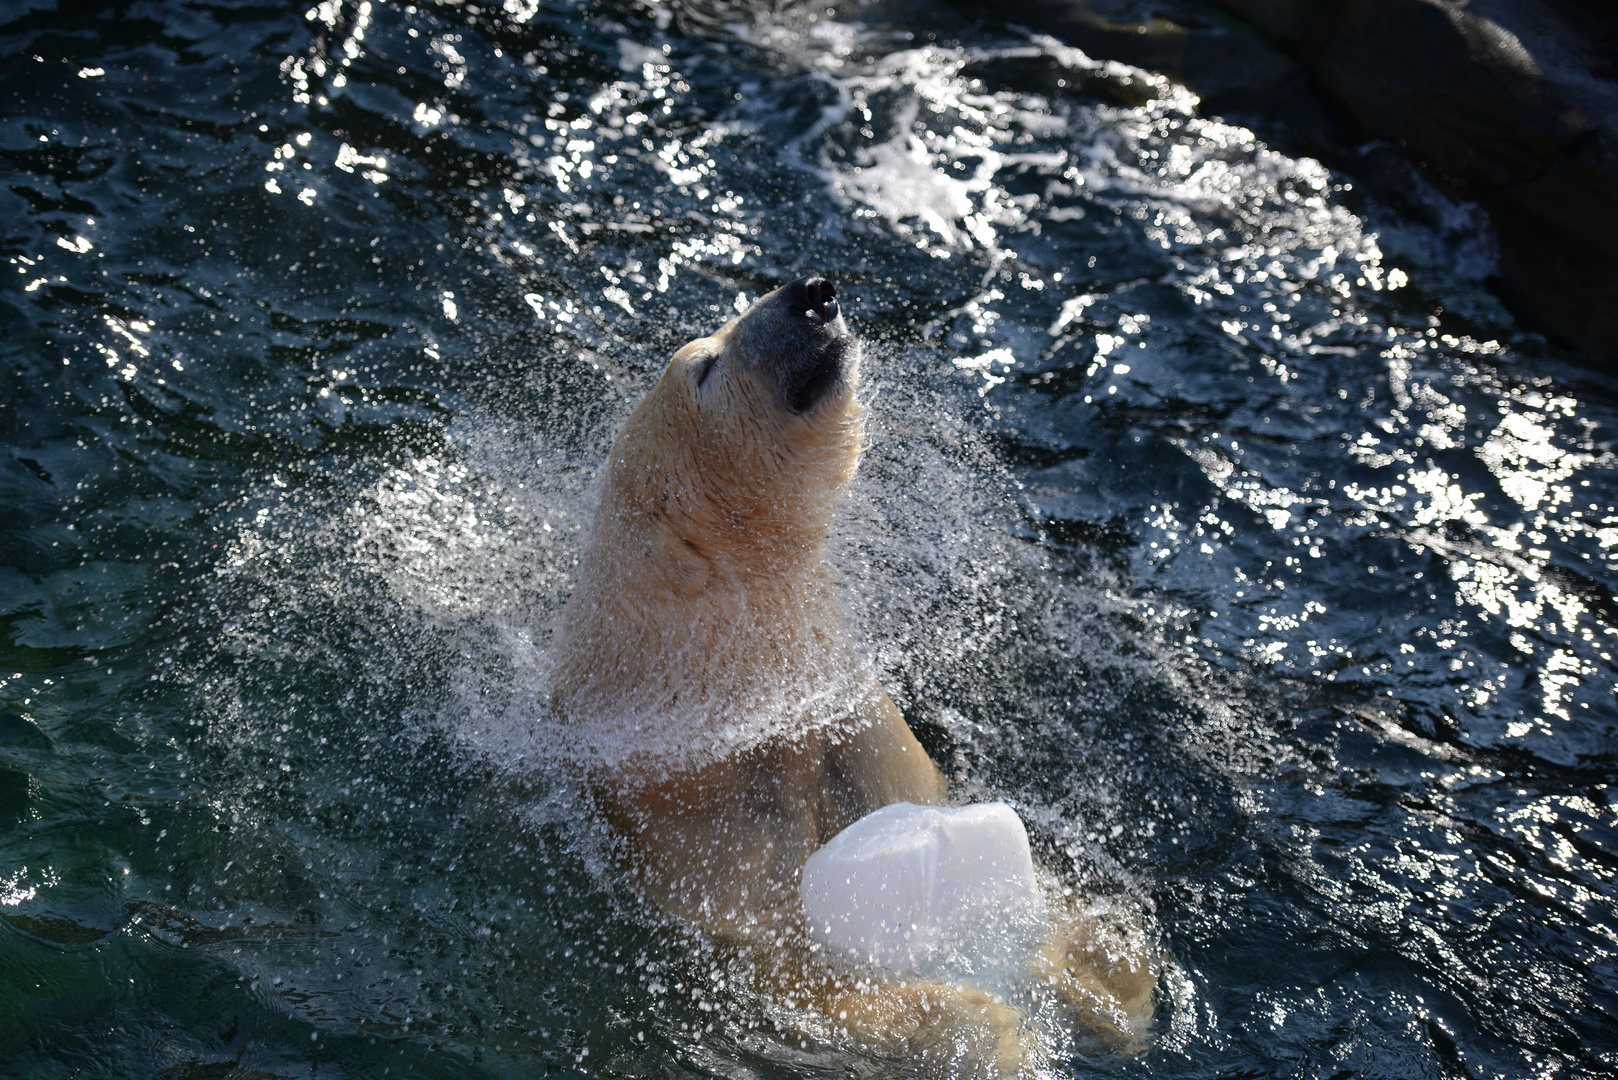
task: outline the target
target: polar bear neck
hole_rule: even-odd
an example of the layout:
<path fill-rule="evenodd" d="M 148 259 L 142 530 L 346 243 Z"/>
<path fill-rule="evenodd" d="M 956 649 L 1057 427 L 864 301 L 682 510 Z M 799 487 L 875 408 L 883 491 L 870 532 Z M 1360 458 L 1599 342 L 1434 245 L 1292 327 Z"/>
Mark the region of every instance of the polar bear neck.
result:
<path fill-rule="evenodd" d="M 746 579 L 719 567 L 703 588 L 688 596 L 673 596 L 651 561 L 597 556 L 587 561 L 592 570 L 568 605 L 557 654 L 552 696 L 565 725 L 569 756 L 599 766 L 659 764 L 671 768 L 707 763 L 776 739 L 795 739 L 833 725 L 848 725 L 858 702 L 870 693 L 875 678 L 850 639 L 843 610 L 819 560 L 798 572 Z"/>

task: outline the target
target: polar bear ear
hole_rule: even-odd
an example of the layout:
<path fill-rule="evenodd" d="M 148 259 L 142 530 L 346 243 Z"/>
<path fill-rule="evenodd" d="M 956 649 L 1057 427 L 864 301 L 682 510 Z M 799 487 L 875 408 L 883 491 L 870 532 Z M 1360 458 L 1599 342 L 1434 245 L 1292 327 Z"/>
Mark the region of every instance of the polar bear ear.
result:
<path fill-rule="evenodd" d="M 682 538 L 676 535 L 662 519 L 656 519 L 654 526 L 650 555 L 654 564 L 678 594 L 689 595 L 700 591 L 706 584 L 711 574 L 711 566 L 708 559 Z"/>

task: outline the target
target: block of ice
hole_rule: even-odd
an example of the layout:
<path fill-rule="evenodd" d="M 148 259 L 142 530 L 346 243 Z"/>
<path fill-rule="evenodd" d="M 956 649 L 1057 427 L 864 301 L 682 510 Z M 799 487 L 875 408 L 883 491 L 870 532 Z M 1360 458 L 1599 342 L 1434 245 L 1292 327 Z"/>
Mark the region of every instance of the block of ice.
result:
<path fill-rule="evenodd" d="M 881 808 L 847 827 L 806 861 L 800 888 L 811 934 L 830 950 L 899 974 L 923 977 L 984 975 L 1022 954 L 1030 927 L 1040 921 L 1042 904 L 1026 832 L 1016 813 L 1002 802 L 951 808 L 898 803 Z"/>

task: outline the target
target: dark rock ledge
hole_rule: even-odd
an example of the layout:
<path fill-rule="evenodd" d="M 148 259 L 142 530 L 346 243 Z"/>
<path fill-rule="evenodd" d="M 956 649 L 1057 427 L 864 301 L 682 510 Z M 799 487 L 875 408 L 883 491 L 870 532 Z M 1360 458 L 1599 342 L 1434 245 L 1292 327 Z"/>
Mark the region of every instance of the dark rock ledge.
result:
<path fill-rule="evenodd" d="M 1594 359 L 1618 360 L 1618 3 L 1607 0 L 1391 0 L 1012 0 L 1001 0 L 996 13 L 1058 36 L 1098 58 L 1116 59 L 1174 76 L 1200 95 L 1207 113 L 1256 116 L 1286 128 L 1346 144 L 1373 138 L 1397 147 L 1446 197 L 1481 207 L 1490 218 L 1498 251 L 1498 290 L 1527 323 Z"/>

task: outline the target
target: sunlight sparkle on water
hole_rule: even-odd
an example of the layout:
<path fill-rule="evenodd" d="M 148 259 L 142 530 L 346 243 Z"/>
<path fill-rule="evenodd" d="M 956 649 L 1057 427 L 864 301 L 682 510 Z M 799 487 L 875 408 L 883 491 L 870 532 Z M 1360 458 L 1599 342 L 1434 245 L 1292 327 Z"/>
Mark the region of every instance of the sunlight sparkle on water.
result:
<path fill-rule="evenodd" d="M 1515 323 L 1487 292 L 1488 239 L 1413 223 L 1349 174 L 1213 115 L 1172 81 L 943 7 L 895 15 L 884 6 L 404 4 L 343 0 L 217 13 L 159 0 L 100 21 L 142 43 L 28 64 L 6 158 L 18 332 L 4 341 L 27 429 L 0 458 L 8 482 L 0 811 L 15 818 L 0 868 L 1 946 L 52 993 L 99 1001 L 105 970 L 149 972 L 102 1038 L 141 1070 L 298 1069 L 311 1046 L 375 1074 L 426 1062 L 470 1076 L 552 1071 L 862 1072 L 872 1063 L 800 1013 L 750 997 L 715 943 L 636 904 L 574 774 L 548 768 L 548 642 L 574 580 L 610 435 L 675 349 L 799 273 L 825 272 L 868 345 L 869 445 L 831 544 L 859 648 L 967 798 L 1011 798 L 1071 891 L 1120 898 L 1172 954 L 1147 1068 L 1200 1077 L 1236 1073 L 1599 1074 L 1614 1051 L 1590 1020 L 1611 997 L 1614 649 L 1618 530 L 1611 390 Z M 1137 1072 L 1040 1015 L 1055 1072 Z M 30 1013 L 45 1072 L 80 1044 L 45 1007 Z M 43 54 L 98 31 L 40 9 L 27 48 Z M 202 1021 L 157 988 L 207 984 L 221 1003 Z M 228 1047 L 214 1029 L 225 1010 L 244 1019 Z"/>

